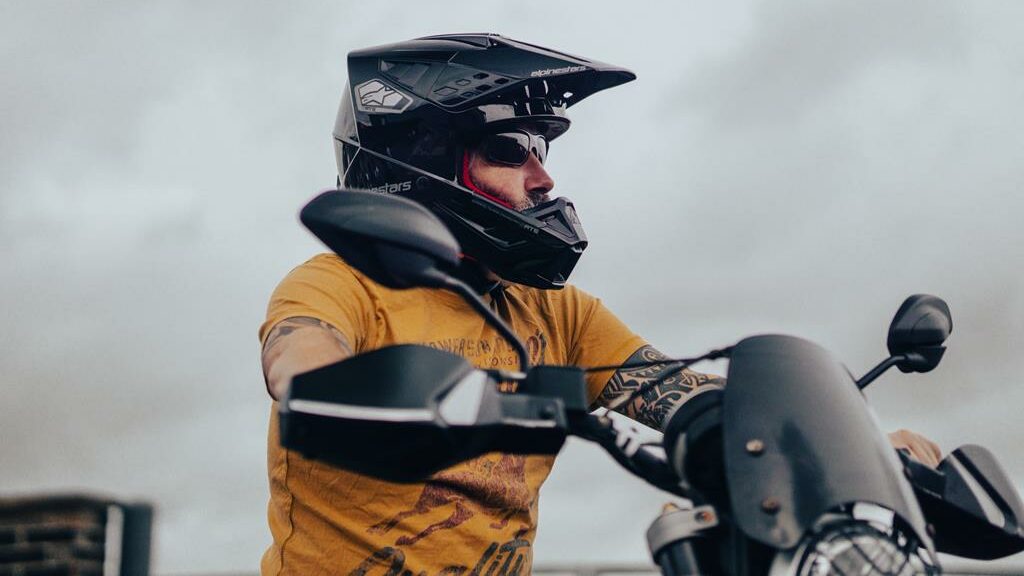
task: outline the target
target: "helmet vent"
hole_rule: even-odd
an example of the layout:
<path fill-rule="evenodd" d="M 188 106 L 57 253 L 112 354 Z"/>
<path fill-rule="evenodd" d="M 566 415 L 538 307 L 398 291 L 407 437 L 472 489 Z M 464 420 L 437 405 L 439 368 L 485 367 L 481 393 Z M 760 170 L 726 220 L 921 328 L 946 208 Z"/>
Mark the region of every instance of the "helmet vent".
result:
<path fill-rule="evenodd" d="M 414 87 L 422 78 L 430 68 L 427 64 L 411 62 L 382 61 L 380 67 L 381 71 L 390 78 L 409 87 Z"/>
<path fill-rule="evenodd" d="M 494 35 L 487 33 L 481 34 L 447 34 L 427 36 L 417 40 L 442 40 L 458 42 L 481 48 L 487 48 L 498 44 L 490 37 Z"/>
<path fill-rule="evenodd" d="M 460 104 L 469 99 L 475 98 L 498 87 L 509 83 L 511 79 L 490 73 L 464 67 L 454 72 L 462 72 L 458 74 L 445 74 L 440 77 L 435 84 L 432 92 L 437 98 L 446 98 L 440 101 L 441 105 L 448 106 Z"/>

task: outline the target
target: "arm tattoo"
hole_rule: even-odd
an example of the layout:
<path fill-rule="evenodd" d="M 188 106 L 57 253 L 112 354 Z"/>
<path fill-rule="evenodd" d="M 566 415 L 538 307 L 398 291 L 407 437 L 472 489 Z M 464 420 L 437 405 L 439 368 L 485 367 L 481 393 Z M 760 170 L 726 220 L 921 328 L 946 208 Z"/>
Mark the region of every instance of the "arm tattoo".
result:
<path fill-rule="evenodd" d="M 264 344 L 262 354 L 264 373 L 268 372 L 270 360 L 276 356 L 277 349 L 281 347 L 288 339 L 287 337 L 295 332 L 304 328 L 314 328 L 326 331 L 338 345 L 339 349 L 351 357 L 354 353 L 345 335 L 327 322 L 316 318 L 308 317 L 291 317 L 277 323 L 270 332 Z"/>
<path fill-rule="evenodd" d="M 620 412 L 642 424 L 661 430 L 667 417 L 676 407 L 684 402 L 701 387 L 710 386 L 721 388 L 725 386 L 725 378 L 719 376 L 704 374 L 685 369 L 680 370 L 675 364 L 661 364 L 648 367 L 621 369 L 615 373 L 606 385 L 598 399 L 599 404 L 606 405 L 632 393 L 648 382 L 662 378 L 662 381 L 619 409 Z M 665 360 L 669 358 L 651 346 L 647 345 L 639 349 L 624 364 L 648 361 Z"/>

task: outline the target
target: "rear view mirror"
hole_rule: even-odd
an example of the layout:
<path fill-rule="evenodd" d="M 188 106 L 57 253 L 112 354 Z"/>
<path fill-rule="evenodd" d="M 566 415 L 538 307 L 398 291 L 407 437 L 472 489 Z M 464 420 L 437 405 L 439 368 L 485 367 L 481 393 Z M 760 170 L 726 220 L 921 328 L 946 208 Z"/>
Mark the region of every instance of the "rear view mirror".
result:
<path fill-rule="evenodd" d="M 300 213 L 300 221 L 326 245 L 346 261 L 378 283 L 391 288 L 440 287 L 447 276 L 440 270 L 458 267 L 460 248 L 457 241 L 444 224 L 422 205 L 404 198 L 380 193 L 346 190 L 331 190 L 321 194 L 308 203 Z"/>
<path fill-rule="evenodd" d="M 859 389 L 863 389 L 890 368 L 895 365 L 903 372 L 927 372 L 935 368 L 941 360 L 945 351 L 944 343 L 952 331 L 952 321 L 949 307 L 940 297 L 924 294 L 917 294 L 909 297 L 902 303 L 890 325 L 887 341 L 890 356 L 857 380 L 856 384 Z"/>
<path fill-rule="evenodd" d="M 952 328 L 952 322 L 949 306 L 939 297 L 923 294 L 917 294 L 907 298 L 897 312 L 890 326 L 887 342 L 889 352 L 892 357 L 900 357 L 895 364 L 902 372 L 928 372 L 938 365 L 945 351 L 943 344 L 950 335 Z"/>

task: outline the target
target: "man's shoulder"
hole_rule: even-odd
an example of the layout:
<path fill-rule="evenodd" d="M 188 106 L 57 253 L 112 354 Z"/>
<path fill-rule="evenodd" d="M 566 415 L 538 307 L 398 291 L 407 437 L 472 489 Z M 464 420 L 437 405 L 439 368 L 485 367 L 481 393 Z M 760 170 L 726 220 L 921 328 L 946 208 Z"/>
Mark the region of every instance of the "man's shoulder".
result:
<path fill-rule="evenodd" d="M 350 295 L 354 293 L 360 297 L 366 297 L 376 305 L 390 304 L 402 306 L 413 300 L 424 306 L 440 302 L 449 304 L 462 301 L 457 295 L 441 289 L 425 288 L 396 289 L 380 284 L 334 253 L 321 253 L 312 257 L 292 270 L 281 284 L 294 286 L 298 289 L 328 290 L 333 293 Z"/>
<path fill-rule="evenodd" d="M 362 284 L 368 280 L 364 275 L 337 255 L 333 253 L 320 253 L 311 257 L 291 270 L 287 276 L 292 277 L 300 277 L 317 276 L 356 279 Z"/>
<path fill-rule="evenodd" d="M 564 308 L 573 308 L 595 302 L 599 299 L 583 289 L 571 284 L 567 284 L 561 289 L 541 289 L 518 284 L 512 284 L 507 289 L 519 295 L 525 300 L 539 306 L 555 309 Z"/>
<path fill-rule="evenodd" d="M 325 292 L 336 294 L 341 292 L 350 293 L 368 293 L 373 292 L 372 282 L 356 269 L 335 254 L 331 253 L 322 253 L 313 256 L 290 270 L 279 283 L 275 291 L 276 295 L 294 298 L 313 292 Z"/>
<path fill-rule="evenodd" d="M 298 266 L 297 269 L 306 268 L 318 268 L 357 273 L 355 269 L 336 254 L 329 252 L 316 254 Z"/>

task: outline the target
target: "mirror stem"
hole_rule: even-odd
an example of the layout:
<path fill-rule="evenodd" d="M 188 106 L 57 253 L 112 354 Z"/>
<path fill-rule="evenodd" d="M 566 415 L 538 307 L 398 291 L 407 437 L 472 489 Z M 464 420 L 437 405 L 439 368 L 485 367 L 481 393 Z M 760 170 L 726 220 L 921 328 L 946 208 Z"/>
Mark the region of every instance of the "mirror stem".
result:
<path fill-rule="evenodd" d="M 467 284 L 453 277 L 445 276 L 442 287 L 457 293 L 479 313 L 483 316 L 488 323 L 497 330 L 502 337 L 515 349 L 519 360 L 519 369 L 524 375 L 530 368 L 529 358 L 525 347 L 504 321 L 499 318 Z"/>
<path fill-rule="evenodd" d="M 859 390 L 863 390 L 866 386 L 872 382 L 893 366 L 904 360 L 906 356 L 900 355 L 894 355 L 884 360 L 855 382 Z"/>

